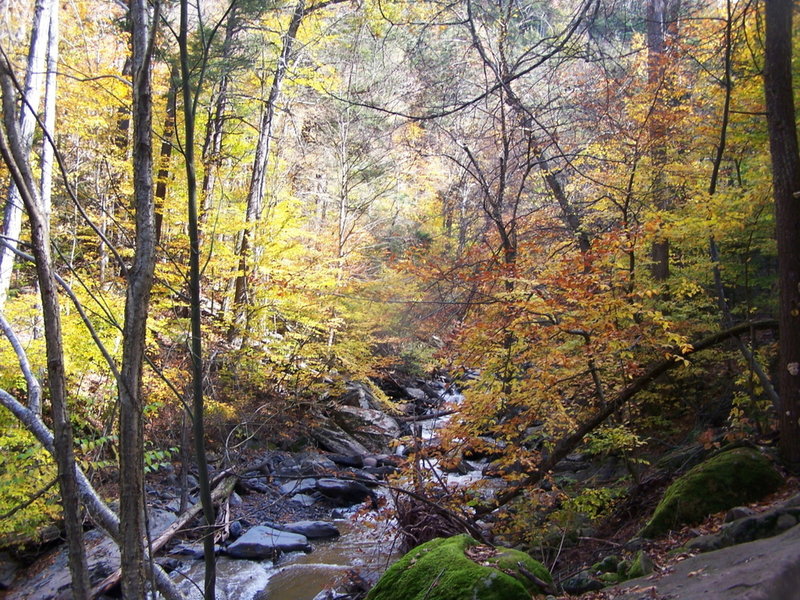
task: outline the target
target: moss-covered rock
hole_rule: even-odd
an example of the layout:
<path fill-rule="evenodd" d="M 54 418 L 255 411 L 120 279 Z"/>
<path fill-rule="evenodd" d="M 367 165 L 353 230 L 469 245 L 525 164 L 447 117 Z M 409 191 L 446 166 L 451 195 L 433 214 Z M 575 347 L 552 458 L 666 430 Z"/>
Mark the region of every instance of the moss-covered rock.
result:
<path fill-rule="evenodd" d="M 629 569 L 624 575 L 624 579 L 631 579 L 645 576 L 653 572 L 654 568 L 652 560 L 648 554 L 640 550 L 636 555 L 632 561 Z"/>
<path fill-rule="evenodd" d="M 466 534 L 447 538 L 437 538 L 412 550 L 388 569 L 368 595 L 367 600 L 528 600 L 532 594 L 542 592 L 530 579 L 521 573 L 519 564 L 544 582 L 551 583 L 552 579 L 545 567 L 521 551 L 483 546 Z"/>
<path fill-rule="evenodd" d="M 775 491 L 784 482 L 768 459 L 753 448 L 736 448 L 721 453 L 696 466 L 679 478 L 669 487 L 650 520 L 640 533 L 642 537 L 655 538 L 676 527 L 699 522 L 709 515 L 745 503 L 755 501 Z"/>

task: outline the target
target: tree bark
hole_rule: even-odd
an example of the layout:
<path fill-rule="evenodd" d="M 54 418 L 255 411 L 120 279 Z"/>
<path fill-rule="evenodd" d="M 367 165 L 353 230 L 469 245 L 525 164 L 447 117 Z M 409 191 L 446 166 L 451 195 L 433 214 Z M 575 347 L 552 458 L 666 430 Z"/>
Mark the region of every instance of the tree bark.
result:
<path fill-rule="evenodd" d="M 648 83 L 654 95 L 653 106 L 648 123 L 650 150 L 653 174 L 652 186 L 654 208 L 659 211 L 668 211 L 672 204 L 665 174 L 667 159 L 667 129 L 665 121 L 666 104 L 663 97 L 668 55 L 668 40 L 671 35 L 677 35 L 677 15 L 681 0 L 649 0 L 647 14 Z M 662 237 L 653 242 L 651 249 L 651 274 L 656 281 L 667 281 L 670 272 L 669 257 L 670 248 L 668 238 Z"/>
<path fill-rule="evenodd" d="M 195 458 L 197 462 L 201 504 L 203 508 L 204 525 L 202 532 L 205 565 L 204 600 L 214 600 L 216 589 L 216 566 L 214 550 L 214 532 L 215 516 L 209 481 L 205 445 L 203 372 L 200 256 L 199 224 L 197 200 L 197 180 L 194 155 L 196 104 L 201 85 L 197 84 L 197 89 L 193 92 L 189 62 L 188 23 L 188 0 L 182 0 L 180 4 L 180 28 L 178 37 L 184 122 L 184 159 L 187 181 L 187 205 L 190 248 L 189 265 L 190 269 L 189 282 L 191 332 L 192 387 Z M 202 70 L 199 76 L 201 81 L 203 76 Z"/>
<path fill-rule="evenodd" d="M 778 387 L 780 399 L 781 455 L 787 466 L 794 472 L 800 472 L 800 221 L 800 154 L 798 144 L 792 82 L 792 27 L 794 2 L 790 0 L 767 0 L 765 4 L 766 14 L 766 32 L 764 78 L 775 204 L 779 295 L 779 350 Z"/>
<path fill-rule="evenodd" d="M 135 253 L 132 266 L 127 273 L 127 288 L 123 334 L 122 370 L 119 385 L 120 425 L 120 500 L 122 588 L 124 598 L 146 598 L 145 553 L 142 541 L 145 536 L 143 410 L 143 400 L 141 387 L 146 337 L 146 325 L 155 264 L 155 227 L 154 222 L 152 136 L 152 106 L 150 46 L 151 26 L 147 0 L 130 0 L 130 15 L 132 30 L 133 132 L 133 170 L 135 221 Z"/>

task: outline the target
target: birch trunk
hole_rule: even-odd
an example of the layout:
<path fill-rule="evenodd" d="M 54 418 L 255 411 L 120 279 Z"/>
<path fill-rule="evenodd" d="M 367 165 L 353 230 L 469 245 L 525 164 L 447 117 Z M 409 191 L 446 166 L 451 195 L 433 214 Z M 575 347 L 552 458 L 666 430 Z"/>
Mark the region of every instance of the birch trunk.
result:
<path fill-rule="evenodd" d="M 38 109 L 44 89 L 46 60 L 50 35 L 50 20 L 57 7 L 55 0 L 37 0 L 34 13 L 23 94 L 24 98 L 18 117 L 19 147 L 22 156 L 27 160 L 32 148 L 33 136 L 36 124 L 36 116 L 34 111 Z M 23 203 L 19 189 L 13 183 L 10 187 L 4 213 L 3 234 L 15 249 L 21 232 Z M 0 310 L 4 306 L 10 286 L 14 261 L 14 255 L 11 249 L 2 246 L 0 250 Z M 12 114 L 16 114 L 15 106 Z"/>

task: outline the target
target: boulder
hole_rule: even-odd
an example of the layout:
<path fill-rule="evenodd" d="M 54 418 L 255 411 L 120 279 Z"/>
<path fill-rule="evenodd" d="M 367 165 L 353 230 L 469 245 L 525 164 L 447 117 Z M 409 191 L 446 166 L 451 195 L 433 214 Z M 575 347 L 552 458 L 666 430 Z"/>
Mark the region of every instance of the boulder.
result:
<path fill-rule="evenodd" d="M 399 438 L 401 434 L 400 427 L 394 418 L 378 410 L 351 406 L 339 406 L 331 416 L 332 420 L 346 433 L 372 452 L 380 452 L 389 447 L 390 443 Z"/>
<path fill-rule="evenodd" d="M 676 562 L 669 572 L 655 578 L 651 576 L 630 580 L 623 585 L 609 590 L 609 595 L 617 600 L 639 600 L 644 597 L 651 598 L 668 598 L 676 600 L 779 600 L 797 598 L 800 587 L 800 527 L 794 527 L 776 537 L 734 546 Z"/>
<path fill-rule="evenodd" d="M 580 595 L 587 592 L 599 590 L 604 587 L 604 583 L 594 578 L 588 570 L 580 572 L 566 580 L 562 584 L 564 591 L 572 595 Z"/>
<path fill-rule="evenodd" d="M 13 581 L 19 568 L 18 564 L 7 552 L 0 552 L 0 590 L 5 590 L 10 588 Z"/>
<path fill-rule="evenodd" d="M 787 504 L 759 514 L 748 514 L 743 511 L 744 516 L 724 525 L 720 532 L 703 536 L 690 540 L 686 545 L 687 549 L 694 551 L 705 552 L 769 537 L 775 536 L 796 525 L 800 517 L 800 507 Z"/>
<path fill-rule="evenodd" d="M 321 449 L 338 454 L 347 455 L 365 455 L 370 452 L 365 446 L 355 439 L 336 424 L 329 422 L 325 426 L 321 426 L 314 429 L 311 434 Z"/>
<path fill-rule="evenodd" d="M 253 559 L 275 559 L 280 553 L 297 551 L 310 552 L 311 548 L 306 537 L 300 534 L 283 531 L 267 526 L 257 526 L 252 528 L 227 547 L 226 551 L 228 555 L 236 558 Z"/>
<path fill-rule="evenodd" d="M 313 496 L 306 494 L 294 494 L 290 499 L 291 501 L 299 504 L 302 506 L 308 507 L 313 506 L 317 502 L 317 498 Z"/>
<path fill-rule="evenodd" d="M 345 393 L 334 397 L 336 404 L 368 409 L 380 409 L 381 405 L 381 401 L 377 398 L 374 390 L 367 384 L 360 382 L 348 382 L 345 386 Z"/>
<path fill-rule="evenodd" d="M 280 525 L 280 529 L 293 533 L 296 533 L 304 536 L 308 539 L 330 539 L 338 537 L 340 533 L 336 526 L 331 523 L 320 521 L 310 521 L 306 520 Z"/>
<path fill-rule="evenodd" d="M 651 519 L 638 535 L 648 538 L 658 537 L 670 530 L 686 524 L 694 524 L 700 522 L 708 515 L 729 509 L 740 504 L 755 501 L 777 490 L 784 481 L 773 467 L 769 459 L 753 448 L 741 447 L 720 453 L 695 467 L 672 483 L 657 507 Z"/>
<path fill-rule="evenodd" d="M 361 455 L 350 455 L 332 454 L 328 454 L 327 457 L 338 466 L 350 468 L 362 468 L 364 465 L 364 457 Z"/>
<path fill-rule="evenodd" d="M 303 479 L 291 480 L 280 485 L 280 492 L 285 495 L 302 494 L 308 494 L 314 492 L 316 489 L 317 480 L 313 478 L 305 478 Z"/>
<path fill-rule="evenodd" d="M 374 508 L 377 504 L 377 499 L 375 493 L 366 486 L 358 482 L 331 478 L 324 478 L 317 481 L 316 489 L 324 496 L 332 500 L 341 506 L 350 506 L 361 503 L 367 498 L 372 498 Z"/>
<path fill-rule="evenodd" d="M 71 579 L 68 566 L 67 546 L 62 546 L 42 556 L 32 565 L 29 576 L 20 574 L 14 586 L 3 598 L 10 600 L 48 600 L 59 597 L 68 597 Z M 85 537 L 90 582 L 95 585 L 119 568 L 120 558 L 117 544 L 98 530 L 88 531 Z M 151 536 L 155 538 L 175 521 L 175 515 L 171 512 L 158 509 L 150 509 L 148 523 Z"/>
<path fill-rule="evenodd" d="M 460 535 L 449 538 L 437 538 L 415 548 L 388 569 L 367 596 L 367 600 L 528 600 L 533 596 L 543 592 L 524 571 L 549 585 L 552 579 L 545 567 L 521 551 L 482 545 L 467 535 Z"/>

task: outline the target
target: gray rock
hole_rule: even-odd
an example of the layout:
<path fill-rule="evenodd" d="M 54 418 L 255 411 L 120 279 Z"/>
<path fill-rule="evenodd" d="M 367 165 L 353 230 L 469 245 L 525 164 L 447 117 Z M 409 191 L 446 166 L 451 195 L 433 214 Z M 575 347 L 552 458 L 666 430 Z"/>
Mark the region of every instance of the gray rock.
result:
<path fill-rule="evenodd" d="M 722 548 L 722 542 L 720 536 L 715 534 L 711 534 L 709 535 L 704 535 L 691 539 L 686 545 L 687 549 L 694 552 L 708 552 Z"/>
<path fill-rule="evenodd" d="M 244 528 L 242 524 L 239 520 L 237 520 L 230 523 L 229 529 L 230 539 L 234 540 L 239 538 L 242 534 L 244 532 Z"/>
<path fill-rule="evenodd" d="M 338 537 L 340 533 L 336 526 L 331 523 L 320 521 L 309 521 L 307 520 L 284 524 L 279 527 L 283 530 L 303 535 L 308 539 L 329 539 Z"/>
<path fill-rule="evenodd" d="M 724 520 L 726 523 L 735 521 L 736 520 L 754 515 L 755 511 L 748 507 L 742 506 L 731 508 L 726 514 Z"/>
<path fill-rule="evenodd" d="M 367 498 L 372 498 L 374 506 L 377 502 L 375 493 L 363 484 L 354 481 L 350 481 L 328 478 L 324 478 L 317 481 L 317 491 L 342 506 L 349 506 L 363 502 Z"/>
<path fill-rule="evenodd" d="M 170 550 L 169 554 L 176 556 L 181 556 L 193 559 L 201 559 L 204 555 L 204 549 L 201 543 L 181 543 L 179 543 Z"/>
<path fill-rule="evenodd" d="M 366 447 L 347 433 L 340 427 L 332 422 L 323 427 L 319 427 L 313 430 L 311 435 L 321 448 L 334 453 L 346 455 L 365 455 L 370 452 Z"/>
<path fill-rule="evenodd" d="M 416 401 L 425 402 L 429 400 L 428 395 L 421 389 L 414 387 L 405 387 L 404 390 L 407 396 L 412 399 Z"/>
<path fill-rule="evenodd" d="M 605 586 L 601 581 L 594 579 L 589 571 L 583 571 L 563 582 L 562 586 L 565 592 L 574 595 L 579 595 L 591 591 L 595 591 L 603 588 Z"/>
<path fill-rule="evenodd" d="M 785 502 L 784 502 L 783 506 L 787 508 L 796 507 L 800 507 L 800 494 L 797 494 L 789 499 Z"/>
<path fill-rule="evenodd" d="M 292 480 L 280 485 L 280 492 L 285 495 L 300 494 L 307 494 L 314 491 L 316 488 L 316 484 L 317 480 L 313 478 L 303 478 L 305 479 Z"/>
<path fill-rule="evenodd" d="M 362 468 L 364 465 L 364 457 L 360 455 L 352 455 L 330 454 L 326 456 L 337 465 L 350 468 Z"/>
<path fill-rule="evenodd" d="M 294 494 L 290 499 L 291 501 L 299 504 L 303 506 L 308 507 L 313 506 L 317 501 L 316 497 L 306 494 Z"/>
<path fill-rule="evenodd" d="M 348 406 L 340 406 L 332 415 L 332 419 L 343 431 L 369 449 L 375 452 L 382 452 L 395 440 L 401 435 L 400 427 L 395 419 L 378 410 L 373 409 Z"/>
<path fill-rule="evenodd" d="M 610 590 L 610 595 L 619 600 L 640 600 L 646 590 L 648 597 L 676 600 L 786 600 L 797 598 L 800 587 L 800 527 L 794 527 L 778 536 L 735 546 L 689 558 L 675 564 L 671 572 L 660 577 L 634 579 Z"/>
<path fill-rule="evenodd" d="M 2 552 L 0 555 L 0 590 L 5 590 L 10 588 L 13 581 L 19 568 L 18 564 L 7 552 Z"/>
<path fill-rule="evenodd" d="M 67 551 L 65 547 L 61 547 L 45 555 L 34 566 L 31 571 L 35 574 L 25 580 L 24 585 L 18 583 L 4 598 L 8 600 L 49 600 L 56 597 L 69 587 L 71 580 L 68 567 Z M 120 563 L 119 553 L 116 543 L 95 529 L 86 534 L 87 558 L 91 583 L 95 584 L 116 570 Z M 175 515 L 168 511 L 157 509 L 149 509 L 149 529 L 152 537 L 156 537 L 166 529 L 175 519 Z"/>
<path fill-rule="evenodd" d="M 280 553 L 297 551 L 310 552 L 311 548 L 306 537 L 299 534 L 283 531 L 265 526 L 256 526 L 249 530 L 226 548 L 227 555 L 237 558 L 254 559 L 275 559 Z"/>
<path fill-rule="evenodd" d="M 308 452 L 298 456 L 298 466 L 300 474 L 309 476 L 329 474 L 336 470 L 337 466 L 335 462 L 328 457 L 317 453 Z"/>
<path fill-rule="evenodd" d="M 775 524 L 775 528 L 777 531 L 782 532 L 793 527 L 797 524 L 797 520 L 792 514 L 785 513 L 778 516 Z"/>
<path fill-rule="evenodd" d="M 337 398 L 338 404 L 362 408 L 374 408 L 377 404 L 374 396 L 369 388 L 363 384 L 358 382 L 351 382 L 346 385 L 346 389 L 345 393 Z"/>

